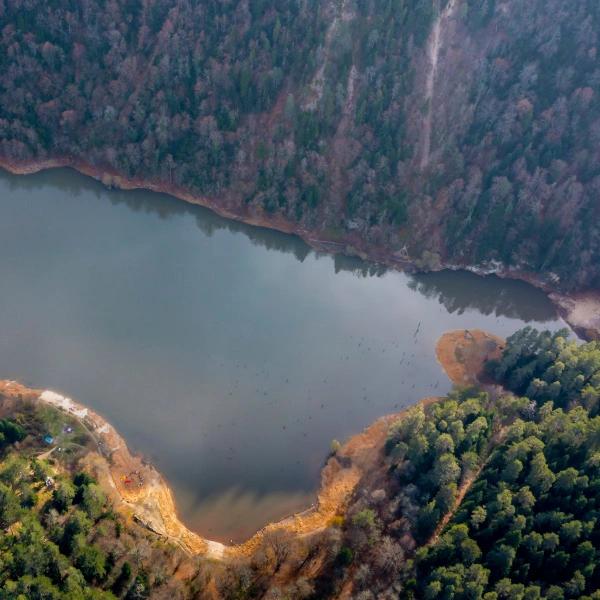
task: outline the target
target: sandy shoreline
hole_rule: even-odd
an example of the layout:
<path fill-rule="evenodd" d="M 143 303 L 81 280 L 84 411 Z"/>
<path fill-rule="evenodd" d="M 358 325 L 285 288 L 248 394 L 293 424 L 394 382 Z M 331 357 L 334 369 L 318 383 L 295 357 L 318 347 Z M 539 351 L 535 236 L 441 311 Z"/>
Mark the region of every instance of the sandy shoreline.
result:
<path fill-rule="evenodd" d="M 306 510 L 264 527 L 245 542 L 231 546 L 207 539 L 187 528 L 180 520 L 172 492 L 165 480 L 155 468 L 130 452 L 125 441 L 110 423 L 96 412 L 80 403 L 50 390 L 37 390 L 26 387 L 14 381 L 0 381 L 0 396 L 19 402 L 24 400 L 45 403 L 75 418 L 83 425 L 94 441 L 96 449 L 84 458 L 83 463 L 96 477 L 115 505 L 117 509 L 131 517 L 148 529 L 183 548 L 187 553 L 217 560 L 251 555 L 260 545 L 265 536 L 279 530 L 298 536 L 306 536 L 318 533 L 330 525 L 335 516 L 342 512 L 362 477 L 377 459 L 385 440 L 389 426 L 406 411 L 380 418 L 362 432 L 352 437 L 344 444 L 335 457 L 329 458 L 321 473 L 321 483 L 315 504 Z"/>
<path fill-rule="evenodd" d="M 77 419 L 86 429 L 97 447 L 84 458 L 83 463 L 96 477 L 113 501 L 117 509 L 133 518 L 151 531 L 180 546 L 190 554 L 218 560 L 252 555 L 260 546 L 266 535 L 280 531 L 300 537 L 313 535 L 329 527 L 336 516 L 343 514 L 360 482 L 384 463 L 383 450 L 390 426 L 404 415 L 412 406 L 392 415 L 381 417 L 358 434 L 351 437 L 327 462 L 321 472 L 321 481 L 316 504 L 304 511 L 266 526 L 242 544 L 231 546 L 207 539 L 187 528 L 180 520 L 172 492 L 161 474 L 151 465 L 131 453 L 125 441 L 109 422 L 89 407 L 50 390 L 37 390 L 26 387 L 14 381 L 0 381 L 0 397 L 16 403 L 22 401 L 41 402 L 60 410 Z M 475 384 L 486 359 L 498 356 L 504 346 L 504 340 L 480 330 L 460 330 L 445 333 L 436 343 L 436 356 L 450 379 L 456 385 Z M 418 403 L 426 406 L 439 399 L 429 396 Z"/>
<path fill-rule="evenodd" d="M 389 252 L 384 248 L 368 245 L 360 236 L 349 233 L 338 240 L 330 240 L 323 232 L 307 230 L 278 215 L 270 215 L 262 211 L 250 211 L 246 208 L 241 208 L 238 202 L 227 202 L 197 195 L 179 186 L 136 178 L 128 178 L 121 175 L 71 158 L 60 158 L 43 160 L 15 161 L 0 157 L 0 168 L 16 175 L 28 175 L 53 168 L 71 168 L 84 175 L 94 178 L 107 186 L 125 190 L 141 189 L 169 195 L 186 202 L 207 208 L 222 217 L 258 227 L 263 227 L 298 236 L 313 249 L 324 253 L 356 256 L 400 271 L 416 271 L 414 261 Z M 587 340 L 600 339 L 600 290 L 569 294 L 562 294 L 534 274 L 500 268 L 489 270 L 474 268 L 467 265 L 442 265 L 442 269 L 452 270 L 465 269 L 480 275 L 494 274 L 501 278 L 522 280 L 542 290 L 548 295 L 560 314 L 579 336 Z"/>

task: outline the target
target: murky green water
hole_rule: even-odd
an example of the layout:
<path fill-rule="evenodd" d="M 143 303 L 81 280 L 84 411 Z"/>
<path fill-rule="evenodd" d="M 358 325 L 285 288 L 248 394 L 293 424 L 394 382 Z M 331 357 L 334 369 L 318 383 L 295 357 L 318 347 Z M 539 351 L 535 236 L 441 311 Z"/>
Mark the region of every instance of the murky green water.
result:
<path fill-rule="evenodd" d="M 448 328 L 479 327 L 504 336 L 530 321 L 553 329 L 562 325 L 545 295 L 523 283 L 450 272 L 416 277 L 378 270 L 354 260 L 317 255 L 294 237 L 228 222 L 201 208 L 192 207 L 165 196 L 142 192 L 109 192 L 96 183 L 65 169 L 27 177 L 0 176 L 0 378 L 17 378 L 32 386 L 56 389 L 79 400 L 105 415 L 124 435 L 132 448 L 151 458 L 172 485 L 184 522 L 206 535 L 220 540 L 242 539 L 267 522 L 310 505 L 331 440 L 353 435 L 376 418 L 450 387 L 434 357 L 435 339 Z"/>

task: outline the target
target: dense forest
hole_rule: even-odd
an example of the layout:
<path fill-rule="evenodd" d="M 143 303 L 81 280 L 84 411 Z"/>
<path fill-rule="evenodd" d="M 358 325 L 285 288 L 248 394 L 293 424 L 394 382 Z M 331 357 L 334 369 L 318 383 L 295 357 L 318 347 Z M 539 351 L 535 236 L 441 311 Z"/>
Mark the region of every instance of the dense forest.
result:
<path fill-rule="evenodd" d="M 190 598 L 199 584 L 192 568 L 185 582 L 174 575 L 187 558 L 180 550 L 136 525 L 115 510 L 106 493 L 92 476 L 75 468 L 80 457 L 85 456 L 89 435 L 74 421 L 70 421 L 72 434 L 62 436 L 61 447 L 49 451 L 42 439 L 44 432 L 64 426 L 64 415 L 55 409 L 25 404 L 11 411 L 11 416 L 0 420 L 0 598 L 7 600 L 140 600 L 146 598 L 168 598 L 172 600 Z"/>
<path fill-rule="evenodd" d="M 389 427 L 385 444 L 373 469 L 364 475 L 347 510 L 316 535 L 306 539 L 282 532 L 266 535 L 250 556 L 219 564 L 188 560 L 179 550 L 123 518 L 94 478 L 74 467 L 86 456 L 86 431 L 74 422 L 60 458 L 51 457 L 40 440 L 45 432 L 64 428 L 64 414 L 47 407 L 26 405 L 0 420 L 0 597 L 19 599 L 171 598 L 292 600 L 336 598 L 345 590 L 353 600 L 453 600 L 592 600 L 600 598 L 600 573 L 596 569 L 600 547 L 600 342 L 581 344 L 569 338 L 568 330 L 544 333 L 528 327 L 510 336 L 500 358 L 486 362 L 488 385 L 456 390 L 447 396 L 415 405 Z M 190 570 L 185 582 L 172 575 L 185 563 Z"/>
<path fill-rule="evenodd" d="M 566 290 L 600 285 L 599 178 L 600 105 L 597 91 L 600 75 L 597 60 L 600 7 L 592 1 L 398 0 L 276 0 L 195 1 L 185 0 L 0 0 L 0 158 L 13 164 L 56 157 L 106 172 L 189 190 L 237 213 L 283 218 L 322 237 L 354 247 L 385 249 L 389 256 L 407 257 L 425 270 L 446 263 L 494 268 L 502 265 L 532 273 Z"/>
<path fill-rule="evenodd" d="M 337 597 L 345 582 L 352 580 L 353 599 L 362 600 L 405 598 L 421 599 L 556 600 L 600 598 L 600 572 L 596 571 L 600 539 L 600 449 L 598 403 L 600 396 L 600 345 L 596 342 L 580 345 L 567 339 L 567 330 L 551 333 L 526 328 L 510 337 L 501 360 L 488 362 L 487 370 L 496 380 L 522 394 L 524 389 L 533 392 L 530 397 L 508 394 L 493 386 L 486 392 L 469 389 L 457 391 L 437 402 L 414 407 L 391 428 L 385 448 L 384 476 L 359 490 L 345 518 L 340 549 L 317 584 L 315 597 Z M 540 382 L 549 382 L 546 390 Z"/>

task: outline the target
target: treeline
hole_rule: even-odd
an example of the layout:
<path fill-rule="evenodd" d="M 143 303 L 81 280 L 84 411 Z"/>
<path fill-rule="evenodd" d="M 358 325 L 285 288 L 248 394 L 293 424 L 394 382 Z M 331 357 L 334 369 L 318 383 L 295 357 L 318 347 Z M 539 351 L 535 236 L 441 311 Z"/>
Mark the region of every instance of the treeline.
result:
<path fill-rule="evenodd" d="M 537 402 L 552 401 L 557 406 L 568 408 L 573 405 L 582 405 L 593 415 L 598 414 L 598 401 L 600 397 L 600 343 L 594 342 L 579 345 L 575 340 L 569 340 L 569 330 L 561 330 L 553 333 L 546 331 L 540 332 L 528 326 L 509 337 L 507 348 L 500 360 L 488 363 L 487 368 L 489 373 L 506 387 L 517 394 L 526 396 Z"/>
<path fill-rule="evenodd" d="M 410 256 L 425 268 L 440 262 L 489 265 L 492 261 L 541 273 L 565 289 L 600 285 L 600 240 L 598 222 L 600 104 L 597 91 L 600 8 L 587 0 L 541 2 L 458 0 L 452 18 L 444 21 L 434 98 L 425 103 L 425 83 L 429 66 L 426 48 L 432 25 L 446 2 L 395 0 L 354 0 L 313 3 L 304 0 L 252 1 L 129 0 L 120 3 L 95 0 L 4 0 L 0 2 L 0 156 L 23 161 L 56 156 L 85 161 L 102 169 L 179 186 L 219 199 L 239 211 L 262 210 L 341 236 L 353 235 L 398 252 L 406 243 Z M 431 154 L 422 169 L 425 116 L 432 118 Z"/>
<path fill-rule="evenodd" d="M 342 546 L 319 583 L 315 597 L 335 597 L 342 585 L 352 580 L 353 598 L 364 600 L 383 598 L 480 600 L 560 600 L 600 598 L 600 573 L 597 568 L 600 545 L 600 423 L 596 393 L 600 370 L 600 349 L 597 342 L 581 344 L 568 340 L 568 331 L 539 332 L 528 327 L 510 337 L 501 359 L 488 363 L 488 373 L 517 393 L 491 397 L 473 390 L 457 391 L 433 404 L 413 408 L 391 428 L 384 452 L 387 457 L 379 473 L 374 473 L 362 484 L 343 526 Z M 527 398 L 525 391 L 536 392 Z"/>
<path fill-rule="evenodd" d="M 64 423 L 65 416 L 54 408 L 25 404 L 0 421 L 0 429 L 4 435 L 0 460 L 0 597 L 4 600 L 142 600 L 146 598 L 169 598 L 173 600 L 189 598 L 205 584 L 200 568 L 178 549 L 162 541 L 117 513 L 97 481 L 86 472 L 71 470 L 83 455 L 67 451 L 70 442 L 64 441 L 61 453 L 56 448 L 45 458 L 48 447 L 42 440 L 43 432 L 58 422 Z M 187 560 L 187 581 L 179 581 L 172 576 Z"/>

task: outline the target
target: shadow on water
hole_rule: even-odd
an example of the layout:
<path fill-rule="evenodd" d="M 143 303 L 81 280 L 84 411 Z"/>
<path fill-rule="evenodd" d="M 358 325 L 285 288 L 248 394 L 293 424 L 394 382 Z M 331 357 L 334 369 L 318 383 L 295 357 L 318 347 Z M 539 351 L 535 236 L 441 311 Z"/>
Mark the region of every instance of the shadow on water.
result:
<path fill-rule="evenodd" d="M 131 191 L 112 190 L 109 197 L 112 205 L 125 205 L 133 211 L 157 215 L 162 219 L 168 219 L 174 216 L 190 216 L 194 218 L 197 226 L 204 234 L 210 237 L 217 232 L 222 231 L 245 235 L 254 245 L 275 251 L 291 254 L 301 263 L 312 253 L 318 253 L 313 250 L 299 237 L 263 227 L 254 226 L 222 217 L 205 207 L 193 205 L 169 195 L 139 190 Z M 357 258 L 338 254 L 333 256 L 335 272 L 348 272 L 361 277 L 379 277 L 385 274 L 387 268 Z M 101 187 L 98 193 L 106 191 Z"/>
<path fill-rule="evenodd" d="M 221 218 L 207 209 L 152 192 L 107 190 L 98 182 L 64 168 L 21 178 L 0 171 L 0 277 L 4 286 L 0 301 L 0 365 L 5 376 L 68 393 L 112 420 L 134 449 L 151 457 L 173 486 L 181 513 L 189 526 L 222 539 L 243 539 L 269 522 L 312 503 L 322 461 L 333 438 L 347 438 L 381 415 L 395 412 L 425 396 L 443 393 L 449 388 L 433 352 L 436 338 L 449 328 L 480 327 L 506 337 L 525 322 L 543 322 L 554 328 L 561 326 L 546 295 L 525 283 L 455 271 L 408 276 L 371 263 L 339 255 L 322 259 L 298 237 Z"/>
<path fill-rule="evenodd" d="M 548 322 L 557 318 L 556 309 L 546 294 L 526 282 L 500 278 L 494 275 L 482 276 L 464 271 L 442 271 L 442 272 L 413 275 L 407 285 L 427 298 L 437 298 L 449 313 L 462 314 L 468 310 L 476 310 L 485 315 L 493 315 L 528 321 Z"/>
<path fill-rule="evenodd" d="M 11 190 L 22 189 L 33 191 L 49 185 L 75 196 L 91 192 L 98 198 L 107 197 L 114 206 L 124 205 L 133 212 L 151 214 L 165 220 L 175 217 L 191 216 L 202 233 L 209 237 L 220 231 L 244 235 L 256 246 L 293 255 L 301 264 L 314 251 L 299 237 L 266 228 L 253 226 L 219 216 L 207 208 L 193 205 L 169 195 L 145 190 L 108 190 L 100 182 L 69 169 L 54 169 L 26 177 L 18 177 L 0 170 L 0 181 L 6 182 Z M 468 310 L 476 310 L 485 315 L 493 315 L 529 321 L 549 322 L 557 317 L 557 311 L 547 296 L 526 282 L 500 278 L 494 275 L 483 276 L 465 271 L 448 271 L 410 275 L 408 286 L 428 299 L 435 298 L 451 313 L 461 314 Z M 332 256 L 335 273 L 348 272 L 359 277 L 381 277 L 389 271 L 385 267 L 353 257 L 338 254 Z"/>
<path fill-rule="evenodd" d="M 270 249 L 293 254 L 299 262 L 303 262 L 312 250 L 298 237 L 265 228 L 257 227 L 224 218 L 204 207 L 193 205 L 169 195 L 145 190 L 128 190 L 108 189 L 101 183 L 92 178 L 67 168 L 59 168 L 24 177 L 12 175 L 4 171 L 0 171 L 0 181 L 7 184 L 11 191 L 20 190 L 34 191 L 50 186 L 75 197 L 85 193 L 91 193 L 98 198 L 107 198 L 114 206 L 125 206 L 134 212 L 154 215 L 164 220 L 176 217 L 189 216 L 193 217 L 199 229 L 209 237 L 220 231 L 243 234 L 256 245 Z"/>

